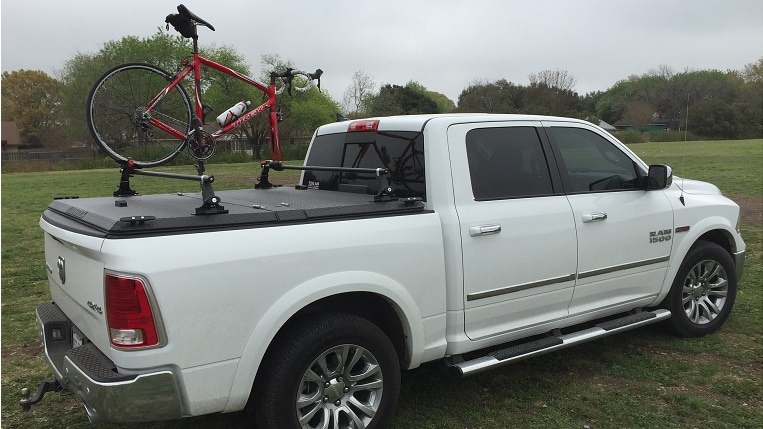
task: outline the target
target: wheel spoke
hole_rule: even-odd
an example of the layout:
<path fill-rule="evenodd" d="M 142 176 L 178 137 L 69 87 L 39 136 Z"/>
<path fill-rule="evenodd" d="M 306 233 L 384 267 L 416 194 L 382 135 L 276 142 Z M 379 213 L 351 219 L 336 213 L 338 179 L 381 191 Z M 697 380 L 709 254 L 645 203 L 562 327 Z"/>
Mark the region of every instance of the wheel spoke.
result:
<path fill-rule="evenodd" d="M 721 269 L 721 265 L 714 261 L 707 261 L 704 268 L 704 275 L 702 276 L 702 280 L 707 281 L 717 276 L 720 269 Z"/>
<path fill-rule="evenodd" d="M 308 412 L 300 417 L 299 420 L 300 425 L 306 425 L 319 411 L 324 411 L 324 416 L 323 420 L 325 421 L 327 416 L 326 415 L 326 409 L 322 407 L 318 404 L 315 404 Z M 302 412 L 299 409 L 298 412 Z"/>
<path fill-rule="evenodd" d="M 708 320 L 711 320 L 715 318 L 720 312 L 721 311 L 719 307 L 709 299 L 707 297 L 703 298 L 702 303 L 708 315 Z"/>
<path fill-rule="evenodd" d="M 311 404 L 320 403 L 322 396 L 320 391 L 316 391 L 310 395 L 300 395 L 297 401 L 297 408 L 301 409 L 306 407 Z"/>
<path fill-rule="evenodd" d="M 355 429 L 364 429 L 366 426 L 364 422 L 355 412 L 356 411 L 351 408 L 347 406 L 344 410 L 351 420 Z M 372 418 L 375 411 L 374 413 L 368 416 Z"/>
<path fill-rule="evenodd" d="M 366 416 L 372 418 L 376 414 L 377 408 L 372 404 L 367 404 L 360 401 L 357 398 L 353 397 L 347 402 L 353 406 L 350 408 L 356 409 L 361 412 Z M 378 407 L 378 400 L 376 403 Z"/>
<path fill-rule="evenodd" d="M 356 382 L 366 379 L 380 372 L 380 369 L 378 365 L 368 364 L 361 373 L 357 374 L 352 374 L 348 377 L 351 381 Z"/>

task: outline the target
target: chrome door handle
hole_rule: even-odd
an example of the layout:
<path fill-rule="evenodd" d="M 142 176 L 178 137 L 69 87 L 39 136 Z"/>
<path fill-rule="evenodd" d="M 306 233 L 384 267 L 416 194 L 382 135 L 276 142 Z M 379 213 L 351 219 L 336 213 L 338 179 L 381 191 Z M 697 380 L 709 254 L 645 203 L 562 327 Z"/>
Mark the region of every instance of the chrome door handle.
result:
<path fill-rule="evenodd" d="M 607 214 L 605 213 L 593 213 L 591 214 L 586 214 L 582 216 L 582 221 L 585 223 L 602 221 L 607 219 Z"/>
<path fill-rule="evenodd" d="M 481 235 L 485 235 L 496 234 L 501 231 L 501 224 L 497 224 L 493 225 L 488 225 L 469 227 L 469 234 L 473 237 Z"/>

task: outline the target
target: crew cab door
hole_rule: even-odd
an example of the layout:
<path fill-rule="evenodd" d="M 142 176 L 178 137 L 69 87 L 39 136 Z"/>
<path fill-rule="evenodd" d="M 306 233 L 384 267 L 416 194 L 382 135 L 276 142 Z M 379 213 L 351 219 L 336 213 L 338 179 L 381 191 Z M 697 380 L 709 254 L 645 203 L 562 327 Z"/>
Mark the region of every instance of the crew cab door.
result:
<path fill-rule="evenodd" d="M 574 216 L 578 239 L 578 269 L 576 286 L 570 306 L 570 315 L 616 306 L 631 307 L 651 302 L 662 286 L 671 253 L 673 218 L 671 206 L 663 191 L 645 191 L 641 179 L 646 174 L 627 151 L 592 127 L 582 124 L 544 121 Z"/>
<path fill-rule="evenodd" d="M 547 159 L 550 149 L 547 142 L 541 141 L 540 122 L 498 122 L 454 125 L 447 130 L 456 206 L 459 220 L 463 256 L 465 332 L 472 339 L 481 339 L 514 331 L 531 325 L 566 316 L 573 291 L 577 258 L 575 227 L 569 203 L 561 191 L 559 173 L 549 168 Z"/>

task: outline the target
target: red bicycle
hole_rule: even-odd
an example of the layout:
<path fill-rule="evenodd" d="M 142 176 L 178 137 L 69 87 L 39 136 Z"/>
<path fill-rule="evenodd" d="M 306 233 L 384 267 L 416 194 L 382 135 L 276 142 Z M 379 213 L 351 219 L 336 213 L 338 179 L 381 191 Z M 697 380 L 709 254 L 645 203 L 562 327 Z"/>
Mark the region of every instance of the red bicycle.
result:
<path fill-rule="evenodd" d="M 87 122 L 91 133 L 98 145 L 112 158 L 121 164 L 127 163 L 130 167 L 141 168 L 158 166 L 176 158 L 186 146 L 193 157 L 200 161 L 206 160 L 215 152 L 217 139 L 235 129 L 255 116 L 267 111 L 272 159 L 281 160 L 278 124 L 282 116 L 277 106 L 277 97 L 285 88 L 306 91 L 317 82 L 319 89 L 322 70 L 310 73 L 290 68 L 283 72 L 270 74 L 270 85 L 265 84 L 200 55 L 198 51 L 197 25 L 205 26 L 214 32 L 214 27 L 181 5 L 177 6 L 178 13 L 166 16 L 167 28 L 171 25 L 185 37 L 193 39 L 193 57 L 182 61 L 184 68 L 176 74 L 172 74 L 154 65 L 141 63 L 128 63 L 117 66 L 106 72 L 94 85 L 87 100 Z M 256 88 L 266 95 L 266 101 L 245 113 L 228 118 L 217 131 L 210 133 L 204 129 L 206 114 L 210 111 L 202 103 L 201 65 L 231 76 Z M 191 74 L 193 78 L 194 105 L 181 83 Z M 297 76 L 299 85 L 292 85 Z"/>

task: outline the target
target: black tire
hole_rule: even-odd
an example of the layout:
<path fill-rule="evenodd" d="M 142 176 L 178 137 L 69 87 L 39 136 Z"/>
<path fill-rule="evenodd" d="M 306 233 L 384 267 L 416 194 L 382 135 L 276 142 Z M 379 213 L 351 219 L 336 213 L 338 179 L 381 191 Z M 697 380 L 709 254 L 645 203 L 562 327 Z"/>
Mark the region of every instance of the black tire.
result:
<path fill-rule="evenodd" d="M 280 335 L 270 349 L 259 370 L 252 394 L 252 404 L 258 428 L 272 428 L 285 429 L 326 427 L 353 428 L 384 428 L 392 415 L 400 389 L 400 367 L 395 349 L 383 331 L 367 320 L 353 315 L 340 313 L 315 316 L 296 324 Z"/>
<path fill-rule="evenodd" d="M 193 109 L 189 98 L 182 85 L 178 85 L 166 94 L 150 111 L 146 113 L 146 105 L 167 86 L 171 79 L 171 74 L 153 65 L 137 63 L 129 63 L 117 66 L 106 72 L 94 85 L 88 97 L 86 116 L 89 129 L 96 143 L 112 158 L 118 162 L 123 162 L 132 159 L 137 167 L 153 167 L 167 162 L 176 157 L 182 149 L 185 142 L 148 123 L 148 117 L 152 116 L 187 135 L 190 131 L 193 117 Z"/>
<path fill-rule="evenodd" d="M 729 253 L 720 246 L 712 242 L 698 241 L 690 250 L 681 265 L 673 283 L 671 290 L 663 303 L 663 307 L 671 311 L 672 315 L 667 321 L 668 326 L 678 335 L 686 337 L 700 337 L 717 331 L 725 322 L 733 307 L 737 289 L 736 267 Z"/>

